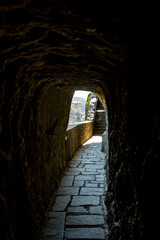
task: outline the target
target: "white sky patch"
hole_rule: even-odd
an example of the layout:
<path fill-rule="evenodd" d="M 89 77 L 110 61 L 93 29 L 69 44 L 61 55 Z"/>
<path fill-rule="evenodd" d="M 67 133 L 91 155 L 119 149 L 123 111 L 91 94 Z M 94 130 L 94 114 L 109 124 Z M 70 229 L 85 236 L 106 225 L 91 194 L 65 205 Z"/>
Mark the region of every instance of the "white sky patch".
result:
<path fill-rule="evenodd" d="M 91 91 L 75 91 L 74 95 L 72 96 L 74 97 L 78 97 L 87 99 L 87 97 L 90 92 Z"/>

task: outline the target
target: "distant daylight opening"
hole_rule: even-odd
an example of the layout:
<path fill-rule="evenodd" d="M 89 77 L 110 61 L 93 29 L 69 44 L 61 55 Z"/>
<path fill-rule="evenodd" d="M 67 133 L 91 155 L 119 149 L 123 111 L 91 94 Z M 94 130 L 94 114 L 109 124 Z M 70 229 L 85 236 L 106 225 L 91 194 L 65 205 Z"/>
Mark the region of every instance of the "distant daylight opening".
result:
<path fill-rule="evenodd" d="M 70 108 L 69 120 L 68 125 L 68 129 L 69 129 L 76 126 L 76 125 L 89 121 L 94 121 L 96 106 L 98 98 L 97 97 L 95 93 L 88 91 L 75 91 L 73 96 Z"/>

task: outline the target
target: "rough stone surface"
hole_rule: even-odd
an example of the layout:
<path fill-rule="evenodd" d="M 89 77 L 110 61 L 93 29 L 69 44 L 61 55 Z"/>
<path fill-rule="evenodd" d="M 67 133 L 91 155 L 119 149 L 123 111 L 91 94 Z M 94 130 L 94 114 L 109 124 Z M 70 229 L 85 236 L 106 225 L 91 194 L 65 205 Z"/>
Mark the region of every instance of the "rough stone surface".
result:
<path fill-rule="evenodd" d="M 104 229 L 100 228 L 67 228 L 66 230 L 65 237 L 68 239 L 90 239 L 94 240 L 92 239 L 98 240 L 102 239 L 104 240 L 105 238 Z"/>
<path fill-rule="evenodd" d="M 82 226 L 86 225 L 93 226 L 91 225 L 96 226 L 104 224 L 104 217 L 99 215 L 81 215 L 77 216 L 67 216 L 66 221 L 66 225 L 69 226 L 79 226 L 83 225 Z"/>
<path fill-rule="evenodd" d="M 88 210 L 83 207 L 69 207 L 67 211 L 69 212 L 67 213 L 88 213 Z"/>
<path fill-rule="evenodd" d="M 74 196 L 71 202 L 71 206 L 77 206 L 92 205 L 98 205 L 100 201 L 98 196 Z"/>
<path fill-rule="evenodd" d="M 70 195 L 68 196 L 73 195 L 78 195 L 79 187 L 60 187 L 57 194 L 60 195 L 65 195 L 63 196 L 68 195 Z"/>
<path fill-rule="evenodd" d="M 56 201 L 53 207 L 53 211 L 64 211 L 71 199 L 71 197 L 69 196 L 57 196 Z"/>
<path fill-rule="evenodd" d="M 63 187 L 68 186 L 66 187 L 71 186 L 73 185 L 73 182 L 74 176 L 64 176 L 61 182 L 61 186 Z"/>
<path fill-rule="evenodd" d="M 79 175 L 75 177 L 75 180 L 81 180 L 79 181 L 83 180 L 81 181 L 86 180 L 94 180 L 95 179 L 94 175 Z"/>
<path fill-rule="evenodd" d="M 88 182 L 93 182 L 90 180 L 76 181 L 77 172 L 80 172 L 78 176 L 85 176 L 85 165 L 92 162 L 90 158 L 88 163 L 83 162 L 83 156 L 87 153 L 92 152 L 92 156 L 96 156 L 95 148 L 93 151 L 92 144 L 98 149 L 102 148 L 101 147 L 101 142 L 97 143 L 96 140 L 102 139 L 100 136 L 98 137 L 93 137 L 89 140 L 82 146 L 86 145 L 85 149 L 81 150 L 81 148 L 74 156 L 73 160 L 71 160 L 66 172 L 62 179 L 62 180 L 56 195 L 55 203 L 49 216 L 53 218 L 57 217 L 57 221 L 54 227 L 52 221 L 53 230 L 51 230 L 50 225 L 51 225 L 50 218 L 46 226 L 44 240 L 48 240 L 48 237 L 59 236 L 62 238 L 62 228 L 65 234 L 64 240 L 69 239 L 97 239 L 98 233 L 100 234 L 100 239 L 105 239 L 107 235 L 106 233 L 107 227 L 105 220 L 106 212 L 104 203 L 105 185 L 104 183 L 102 188 L 97 182 L 96 187 L 85 187 Z M 106 155 L 100 151 L 97 160 L 99 162 L 98 166 L 94 161 L 95 168 L 90 171 L 90 176 L 94 176 L 96 172 L 100 169 L 104 169 L 104 161 L 100 160 Z M 58 217 L 62 217 L 62 216 L 58 214 L 64 214 L 64 210 L 66 215 L 65 221 L 63 217 L 63 224 L 62 225 L 60 220 L 60 225 L 55 232 L 56 227 L 58 223 Z M 69 172 L 75 173 L 75 177 L 66 175 Z M 77 235 L 79 231 L 79 233 L 85 228 L 84 232 L 81 237 Z M 67 229 L 74 228 L 73 227 L 78 229 L 77 233 L 75 228 L 72 233 Z M 80 162 L 78 166 L 73 168 L 73 166 L 76 162 Z M 72 181 L 72 186 L 66 186 Z M 67 185 L 64 187 L 61 186 L 65 183 Z M 83 169 L 83 171 L 78 171 L 78 169 Z M 84 163 L 83 168 L 82 167 L 82 162 Z M 79 187 L 75 187 L 76 183 Z M 74 196 L 75 193 L 79 196 Z M 89 229 L 87 234 L 86 229 Z M 101 168 L 99 167 L 101 162 Z M 69 170 L 72 169 L 72 171 Z"/>
<path fill-rule="evenodd" d="M 51 212 L 49 216 L 50 216 L 50 218 L 46 226 L 44 234 L 44 238 L 47 239 L 63 240 L 64 234 L 65 215 L 65 212 Z"/>
<path fill-rule="evenodd" d="M 104 194 L 104 189 L 102 188 L 96 188 L 92 187 L 92 188 L 87 187 L 83 187 L 82 189 L 81 187 L 80 195 L 90 195 L 95 196 L 95 195 L 99 196 Z"/>
<path fill-rule="evenodd" d="M 122 6 L 122 2 L 110 7 L 111 0 L 106 5 L 105 1 L 91 1 L 75 0 L 65 1 L 47 0 L 43 1 L 33 0 L 1 0 L 0 5 L 0 134 L 0 223 L 2 227 L 0 239 L 22 239 L 39 240 L 43 230 L 48 210 L 55 195 L 65 168 L 67 164 L 67 157 L 71 154 L 65 139 L 71 100 L 75 90 L 79 89 L 92 91 L 97 94 L 108 114 L 107 123 L 108 127 L 109 157 L 106 166 L 108 189 L 106 200 L 108 210 L 109 240 L 122 239 L 144 239 L 144 199 L 148 201 L 148 206 L 157 206 L 152 199 L 155 191 L 145 198 L 144 187 L 146 181 L 149 190 L 153 188 L 159 174 L 155 174 L 160 157 L 159 151 L 160 137 L 160 118 L 158 76 L 156 69 L 158 69 L 156 58 L 153 53 L 158 55 L 157 51 L 159 44 L 156 35 L 158 27 L 157 13 L 152 14 L 151 4 L 147 10 L 147 4 L 141 8 L 139 4 Z M 69 145 L 73 145 L 68 137 Z M 154 178 L 150 177 L 153 172 Z M 81 126 L 78 131 L 82 131 Z M 75 143 L 75 138 L 71 139 Z"/>
<path fill-rule="evenodd" d="M 94 207 L 90 207 L 89 210 L 91 214 L 102 214 L 103 213 L 102 208 L 102 206 L 92 206 Z"/>
<path fill-rule="evenodd" d="M 76 181 L 75 179 L 74 184 L 74 186 L 82 186 L 80 187 L 84 186 L 84 181 Z"/>

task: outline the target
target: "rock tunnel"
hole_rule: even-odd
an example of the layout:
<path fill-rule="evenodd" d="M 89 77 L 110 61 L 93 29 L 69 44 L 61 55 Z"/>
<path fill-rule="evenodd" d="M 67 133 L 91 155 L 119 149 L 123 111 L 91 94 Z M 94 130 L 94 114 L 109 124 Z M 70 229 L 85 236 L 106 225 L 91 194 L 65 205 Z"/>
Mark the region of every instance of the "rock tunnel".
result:
<path fill-rule="evenodd" d="M 42 2 L 34 0 L 18 1 L 3 0 L 0 7 L 0 20 L 1 24 L 0 37 L 0 138 L 0 221 L 1 227 L 0 238 L 6 240 L 11 239 L 41 239 L 49 207 L 66 165 L 65 135 L 68 122 L 70 105 L 75 90 L 86 90 L 93 91 L 99 98 L 108 112 L 108 127 L 109 155 L 107 171 L 108 190 L 106 196 L 106 204 L 108 213 L 107 220 L 109 231 L 109 240 L 125 239 L 140 240 L 144 239 L 144 169 L 148 178 L 153 158 L 158 159 L 157 149 L 158 145 L 158 113 L 155 107 L 156 93 L 151 85 L 145 81 L 144 72 L 144 31 L 142 31 L 145 16 L 139 11 L 124 10 L 120 11 L 101 2 L 77 1 L 61 1 L 47 0 Z"/>

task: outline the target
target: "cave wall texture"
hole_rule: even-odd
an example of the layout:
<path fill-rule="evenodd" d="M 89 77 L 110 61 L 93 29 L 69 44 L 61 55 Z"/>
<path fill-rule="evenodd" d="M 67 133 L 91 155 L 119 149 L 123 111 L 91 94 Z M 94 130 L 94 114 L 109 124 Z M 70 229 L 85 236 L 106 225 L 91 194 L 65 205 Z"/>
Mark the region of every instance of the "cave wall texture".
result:
<path fill-rule="evenodd" d="M 121 10 L 119 5 L 117 9 L 108 3 L 104 5 L 102 1 L 95 2 L 85 1 L 61 1 L 49 0 L 41 1 L 35 0 L 17 1 L 4 0 L 0 2 L 0 122 L 0 222 L 0 239 L 30 239 L 39 240 L 42 234 L 48 210 L 62 174 L 66 165 L 65 138 L 71 100 L 75 90 L 90 90 L 96 93 L 107 106 L 108 114 L 109 157 L 106 168 L 108 183 L 108 191 L 106 197 L 106 203 L 108 211 L 107 219 L 109 228 L 109 240 L 125 239 L 138 240 L 144 239 L 144 172 L 147 180 L 153 167 L 153 162 L 157 164 L 159 156 L 159 109 L 156 105 L 158 92 L 152 78 L 148 84 L 145 78 L 146 67 L 144 63 L 146 56 L 146 36 L 145 27 L 147 20 L 143 10 L 132 5 Z"/>

